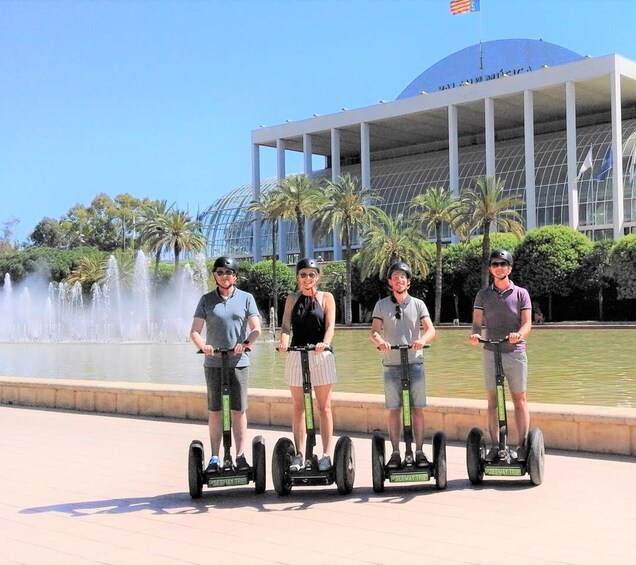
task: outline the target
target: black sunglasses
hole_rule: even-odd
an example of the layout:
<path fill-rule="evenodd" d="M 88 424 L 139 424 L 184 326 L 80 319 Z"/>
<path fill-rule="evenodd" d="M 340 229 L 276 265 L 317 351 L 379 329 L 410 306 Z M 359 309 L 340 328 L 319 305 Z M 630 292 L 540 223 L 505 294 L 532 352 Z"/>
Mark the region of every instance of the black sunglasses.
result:
<path fill-rule="evenodd" d="M 494 261 L 490 263 L 491 268 L 492 267 L 501 267 L 508 266 L 508 263 L 505 261 Z"/>
<path fill-rule="evenodd" d="M 396 306 L 395 316 L 397 320 L 400 320 L 402 316 L 402 312 L 401 308 L 397 303 Z"/>
<path fill-rule="evenodd" d="M 231 276 L 235 274 L 234 271 L 230 270 L 225 270 L 219 269 L 213 272 L 218 276 Z"/>

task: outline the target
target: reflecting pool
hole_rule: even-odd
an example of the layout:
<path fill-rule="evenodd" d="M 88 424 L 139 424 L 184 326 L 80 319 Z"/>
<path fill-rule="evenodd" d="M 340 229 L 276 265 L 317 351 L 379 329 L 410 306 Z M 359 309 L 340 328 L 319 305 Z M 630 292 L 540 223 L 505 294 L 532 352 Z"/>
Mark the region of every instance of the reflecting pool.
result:
<path fill-rule="evenodd" d="M 541 402 L 636 407 L 636 329 L 564 328 L 539 327 L 534 329 L 529 341 L 530 370 L 528 396 L 530 401 Z M 203 384 L 202 360 L 190 343 L 0 343 L 0 375 L 8 376 L 54 378 L 172 384 Z M 472 347 L 467 344 L 468 328 L 441 328 L 431 348 L 426 351 L 427 391 L 428 396 L 482 399 L 483 395 L 480 346 Z M 349 392 L 382 393 L 381 370 L 381 355 L 368 340 L 368 331 L 360 329 L 338 329 L 334 341 L 339 379 L 335 390 Z M 275 352 L 275 344 L 268 333 L 255 347 L 252 356 L 251 387 L 285 389 L 283 378 L 284 356 Z"/>

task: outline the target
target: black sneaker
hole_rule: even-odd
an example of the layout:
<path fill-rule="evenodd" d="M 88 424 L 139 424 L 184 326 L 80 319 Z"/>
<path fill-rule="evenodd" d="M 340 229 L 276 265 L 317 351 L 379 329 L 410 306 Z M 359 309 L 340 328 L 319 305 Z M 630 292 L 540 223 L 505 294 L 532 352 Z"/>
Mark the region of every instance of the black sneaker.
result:
<path fill-rule="evenodd" d="M 519 446 L 518 446 L 516 450 L 517 454 L 517 460 L 520 461 L 525 461 L 527 457 L 526 450 L 525 446 L 521 445 Z"/>
<path fill-rule="evenodd" d="M 394 451 L 391 456 L 387 464 L 387 468 L 392 469 L 399 469 L 401 466 L 401 459 L 400 454 L 398 451 Z"/>
<path fill-rule="evenodd" d="M 242 453 L 241 455 L 237 455 L 236 460 L 236 467 L 237 471 L 245 471 L 250 469 L 250 467 L 246 460 L 245 456 Z"/>
<path fill-rule="evenodd" d="M 498 447 L 492 447 L 488 453 L 485 458 L 485 461 L 491 463 L 495 462 L 499 460 L 499 451 Z"/>
<path fill-rule="evenodd" d="M 427 459 L 425 455 L 422 451 L 417 451 L 416 454 L 415 461 L 415 465 L 418 467 L 425 467 L 429 465 L 429 461 Z"/>

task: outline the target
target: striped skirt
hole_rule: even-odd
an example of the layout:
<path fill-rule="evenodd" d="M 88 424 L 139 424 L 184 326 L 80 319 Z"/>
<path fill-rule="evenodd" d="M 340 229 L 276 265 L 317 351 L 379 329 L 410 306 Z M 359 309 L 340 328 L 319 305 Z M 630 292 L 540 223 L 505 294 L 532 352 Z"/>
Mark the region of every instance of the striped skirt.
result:
<path fill-rule="evenodd" d="M 308 352 L 310 373 L 313 387 L 322 385 L 333 384 L 337 382 L 336 367 L 334 354 L 328 350 L 318 354 L 312 351 Z M 292 351 L 287 353 L 287 357 L 285 367 L 285 382 L 290 386 L 303 386 L 302 378 L 301 353 L 297 351 Z"/>

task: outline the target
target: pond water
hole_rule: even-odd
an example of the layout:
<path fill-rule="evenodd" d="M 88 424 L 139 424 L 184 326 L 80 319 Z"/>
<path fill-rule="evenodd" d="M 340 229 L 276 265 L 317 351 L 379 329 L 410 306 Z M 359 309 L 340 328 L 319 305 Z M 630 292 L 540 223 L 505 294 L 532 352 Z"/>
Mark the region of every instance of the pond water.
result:
<path fill-rule="evenodd" d="M 530 366 L 528 397 L 530 401 L 541 402 L 636 407 L 636 329 L 570 328 L 537 327 L 530 336 L 528 353 Z M 0 343 L 0 375 L 7 376 L 171 384 L 203 384 L 202 358 L 196 354 L 191 343 L 40 343 Z M 441 328 L 438 332 L 432 347 L 425 352 L 427 376 L 427 392 L 428 396 L 479 399 L 484 397 L 481 370 L 481 348 L 467 345 L 468 328 Z M 367 330 L 359 329 L 337 330 L 334 342 L 339 379 L 335 391 L 382 394 L 381 355 L 370 343 Z M 265 334 L 265 338 L 256 345 L 252 354 L 251 387 L 285 389 L 283 378 L 284 356 L 275 352 L 271 335 Z"/>

